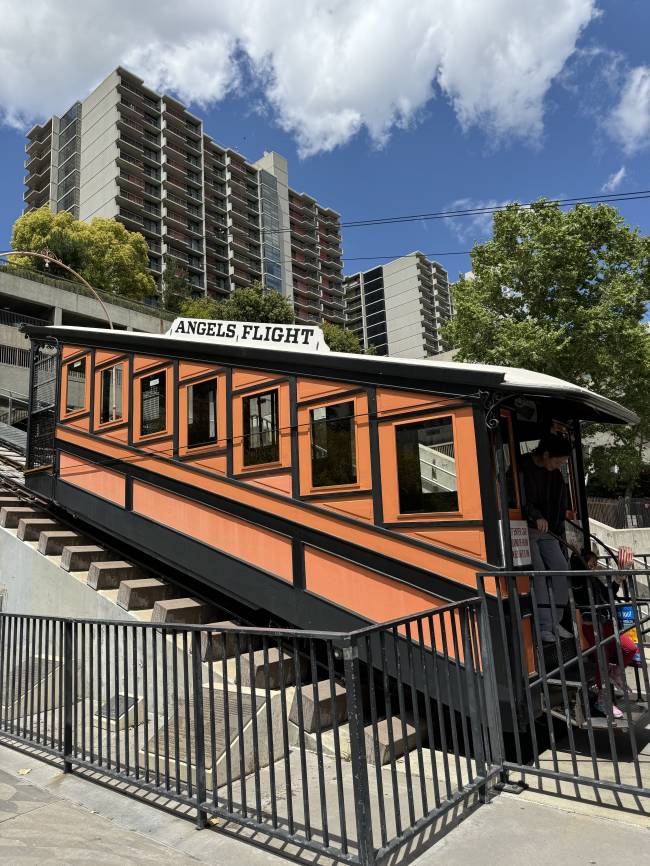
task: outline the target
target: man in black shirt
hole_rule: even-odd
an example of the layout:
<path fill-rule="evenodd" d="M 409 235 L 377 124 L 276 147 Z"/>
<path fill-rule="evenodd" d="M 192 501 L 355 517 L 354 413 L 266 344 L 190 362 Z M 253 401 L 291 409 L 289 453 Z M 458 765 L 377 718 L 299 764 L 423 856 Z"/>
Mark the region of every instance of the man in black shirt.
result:
<path fill-rule="evenodd" d="M 550 433 L 541 440 L 534 452 L 524 457 L 521 462 L 524 502 L 523 512 L 528 524 L 533 565 L 534 571 L 568 571 L 568 564 L 560 543 L 554 536 L 565 537 L 565 518 L 567 507 L 567 489 L 561 469 L 566 464 L 571 453 L 571 445 L 568 439 Z M 550 578 L 541 573 L 534 581 L 542 641 L 553 641 L 556 633 L 560 638 L 572 637 L 570 633 L 559 624 L 568 599 L 568 583 L 566 574 Z M 555 606 L 555 625 L 550 601 L 549 584 L 551 580 Z"/>

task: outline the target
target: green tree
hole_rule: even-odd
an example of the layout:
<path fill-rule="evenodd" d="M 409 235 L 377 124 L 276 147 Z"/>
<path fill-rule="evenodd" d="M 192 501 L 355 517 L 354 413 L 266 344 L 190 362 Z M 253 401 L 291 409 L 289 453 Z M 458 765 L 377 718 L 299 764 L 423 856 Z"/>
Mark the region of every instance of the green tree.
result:
<path fill-rule="evenodd" d="M 40 252 L 47 248 L 64 263 L 80 274 L 95 288 L 126 297 L 139 299 L 154 295 L 156 291 L 155 283 L 148 270 L 148 249 L 144 237 L 138 233 L 128 231 L 119 221 L 97 217 L 87 223 L 75 219 L 67 212 L 53 214 L 47 206 L 20 216 L 14 225 L 12 235 L 12 249 Z M 46 267 L 42 259 L 27 256 L 14 258 L 15 264 L 28 266 L 41 271 Z M 59 271 L 61 276 L 70 276 L 63 270 L 51 265 L 49 269 L 55 274 Z"/>
<path fill-rule="evenodd" d="M 567 212 L 543 198 L 528 208 L 512 205 L 494 215 L 492 239 L 472 249 L 472 277 L 463 277 L 452 287 L 456 316 L 445 328 L 444 336 L 458 351 L 458 360 L 518 366 L 553 375 L 595 390 L 637 411 L 643 422 L 629 430 L 614 429 L 594 453 L 596 469 L 601 474 L 606 466 L 617 466 L 629 492 L 636 482 L 643 464 L 643 452 L 649 437 L 648 371 L 650 335 L 641 321 L 650 297 L 650 240 L 626 224 L 617 210 L 606 205 L 579 205 Z"/>
<path fill-rule="evenodd" d="M 335 324 L 325 322 L 321 325 L 325 340 L 331 350 L 337 352 L 363 354 L 364 350 L 357 335 L 351 331 Z"/>
<path fill-rule="evenodd" d="M 185 304 L 191 299 L 191 287 L 187 271 L 178 261 L 175 257 L 167 255 L 164 259 L 164 269 L 162 282 L 161 301 L 164 307 L 175 312 L 181 312 Z M 193 315 L 189 313 L 181 313 L 185 315 Z M 194 316 L 198 318 L 207 316 Z"/>
<path fill-rule="evenodd" d="M 218 302 L 218 318 L 231 321 L 290 324 L 295 321 L 294 311 L 290 302 L 278 292 L 272 289 L 264 289 L 258 281 L 249 287 L 237 287 L 226 300 Z"/>
<path fill-rule="evenodd" d="M 180 301 L 178 312 L 182 316 L 192 318 L 200 318 L 217 320 L 222 318 L 220 314 L 219 302 L 218 302 L 206 295 L 195 299 L 189 298 Z"/>
<path fill-rule="evenodd" d="M 205 297 L 194 300 L 190 299 L 181 302 L 180 311 L 183 316 L 234 321 L 289 324 L 295 321 L 293 308 L 288 300 L 274 290 L 265 290 L 257 281 L 252 286 L 237 288 L 228 298 L 218 301 Z M 327 345 L 335 352 L 363 353 L 363 349 L 358 338 L 354 333 L 339 326 L 325 322 L 321 325 Z"/>

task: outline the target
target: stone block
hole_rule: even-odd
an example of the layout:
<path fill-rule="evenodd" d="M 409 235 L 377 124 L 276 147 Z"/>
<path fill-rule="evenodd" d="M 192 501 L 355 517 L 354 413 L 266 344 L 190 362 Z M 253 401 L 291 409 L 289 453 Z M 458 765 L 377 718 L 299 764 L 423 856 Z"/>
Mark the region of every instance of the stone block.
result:
<path fill-rule="evenodd" d="M 105 561 L 110 558 L 114 554 L 97 545 L 70 545 L 63 548 L 62 553 L 61 568 L 67 571 L 87 571 L 93 562 L 101 561 Z"/>
<path fill-rule="evenodd" d="M 180 593 L 174 586 L 155 578 L 121 580 L 116 604 L 126 610 L 142 610 L 153 608 L 157 601 L 173 598 Z"/>
<path fill-rule="evenodd" d="M 92 562 L 89 568 L 87 581 L 87 585 L 96 590 L 118 589 L 124 580 L 141 578 L 142 574 L 137 567 L 125 561 L 113 560 L 105 560 L 107 561 Z"/>
<path fill-rule="evenodd" d="M 84 540 L 80 534 L 70 530 L 49 530 L 40 532 L 38 550 L 42 555 L 61 555 L 65 546 L 83 544 Z"/>
<path fill-rule="evenodd" d="M 317 730 L 319 717 L 321 730 L 332 727 L 334 717 L 338 723 L 344 723 L 347 719 L 347 700 L 345 688 L 338 684 L 334 683 L 334 695 L 333 697 L 329 679 L 317 683 L 315 698 L 313 684 L 309 683 L 301 688 L 302 699 L 303 727 L 307 732 L 312 733 Z M 295 724 L 299 725 L 299 699 L 298 692 L 296 689 L 289 719 Z M 318 706 L 318 715 L 315 711 Z"/>
<path fill-rule="evenodd" d="M 38 541 L 42 531 L 61 529 L 63 528 L 55 519 L 47 518 L 20 518 L 18 525 L 17 538 L 23 541 Z"/>

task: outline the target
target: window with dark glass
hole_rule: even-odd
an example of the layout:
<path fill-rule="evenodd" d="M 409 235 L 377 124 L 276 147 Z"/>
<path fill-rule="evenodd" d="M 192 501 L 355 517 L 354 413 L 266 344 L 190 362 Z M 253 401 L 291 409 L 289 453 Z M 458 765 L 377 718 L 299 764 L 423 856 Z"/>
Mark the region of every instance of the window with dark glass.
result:
<path fill-rule="evenodd" d="M 155 374 L 141 378 L 141 408 L 140 435 L 148 435 L 166 430 L 166 371 L 161 371 Z"/>
<path fill-rule="evenodd" d="M 316 408 L 311 411 L 311 441 L 312 483 L 313 487 L 350 484 L 357 483 L 356 453 L 354 427 L 354 401 Z"/>
<path fill-rule="evenodd" d="M 396 441 L 399 503 L 400 513 L 454 512 L 458 510 L 457 477 L 452 421 L 450 417 L 423 421 L 396 427 Z"/>
<path fill-rule="evenodd" d="M 509 509 L 515 509 L 518 507 L 516 483 L 513 464 L 513 456 L 511 452 L 510 435 L 510 429 L 507 417 L 501 415 L 500 422 L 502 444 L 503 464 L 505 472 L 506 489 Z"/>
<path fill-rule="evenodd" d="M 188 447 L 194 447 L 211 443 L 216 440 L 216 380 L 206 381 L 187 387 L 187 424 L 188 436 L 187 441 Z"/>
<path fill-rule="evenodd" d="M 243 462 L 244 466 L 276 462 L 279 460 L 278 399 L 277 390 L 267 392 L 243 398 Z"/>
<path fill-rule="evenodd" d="M 73 362 L 67 366 L 66 409 L 67 413 L 85 408 L 86 398 L 86 358 Z"/>
<path fill-rule="evenodd" d="M 100 423 L 106 423 L 123 418 L 123 365 L 121 364 L 102 371 L 101 376 L 101 396 Z"/>

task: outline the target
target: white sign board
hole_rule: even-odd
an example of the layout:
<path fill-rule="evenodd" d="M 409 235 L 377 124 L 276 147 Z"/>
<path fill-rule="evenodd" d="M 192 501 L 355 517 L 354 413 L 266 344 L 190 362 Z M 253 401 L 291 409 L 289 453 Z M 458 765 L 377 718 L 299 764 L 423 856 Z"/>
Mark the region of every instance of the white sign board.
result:
<path fill-rule="evenodd" d="M 527 521 L 519 520 L 511 520 L 510 525 L 511 543 L 513 559 L 513 565 L 516 567 L 528 566 L 532 564 L 531 552 Z"/>
<path fill-rule="evenodd" d="M 318 352 L 329 352 L 322 330 L 315 326 L 238 322 L 189 318 L 175 318 L 166 335 L 185 340 L 236 345 L 261 348 L 272 348 L 295 351 Z"/>

